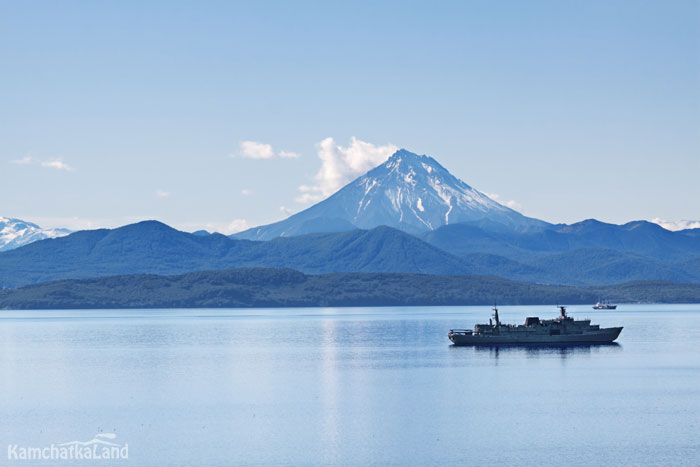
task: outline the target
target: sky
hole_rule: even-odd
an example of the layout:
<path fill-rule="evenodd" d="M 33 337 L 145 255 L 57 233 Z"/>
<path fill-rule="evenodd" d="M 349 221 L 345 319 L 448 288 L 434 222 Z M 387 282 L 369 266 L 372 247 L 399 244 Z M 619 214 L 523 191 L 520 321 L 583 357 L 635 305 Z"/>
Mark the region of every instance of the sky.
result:
<path fill-rule="evenodd" d="M 88 228 L 114 227 L 144 219 L 157 219 L 184 230 L 208 229 L 228 233 L 280 220 L 311 205 L 399 148 L 430 155 L 468 184 L 529 216 L 557 223 L 593 218 L 612 223 L 661 218 L 670 224 L 700 217 L 700 1 L 559 1 L 517 2 L 314 2 L 0 1 L 0 215 L 28 220 L 46 227 Z"/>

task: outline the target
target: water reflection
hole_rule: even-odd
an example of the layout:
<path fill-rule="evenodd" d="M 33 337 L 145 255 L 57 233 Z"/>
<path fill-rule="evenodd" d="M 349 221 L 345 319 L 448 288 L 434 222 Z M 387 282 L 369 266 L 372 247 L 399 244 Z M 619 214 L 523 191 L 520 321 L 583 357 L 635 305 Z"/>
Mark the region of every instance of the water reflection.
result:
<path fill-rule="evenodd" d="M 573 356 L 589 355 L 593 352 L 598 352 L 602 350 L 609 352 L 615 352 L 621 350 L 622 346 L 617 343 L 611 343 L 609 344 L 522 344 L 494 345 L 472 346 L 457 346 L 453 345 L 449 346 L 451 352 L 465 352 L 480 356 L 487 355 L 493 358 L 498 359 L 501 355 L 506 356 L 514 356 L 530 358 L 538 358 L 548 356 L 558 356 L 564 359 Z"/>

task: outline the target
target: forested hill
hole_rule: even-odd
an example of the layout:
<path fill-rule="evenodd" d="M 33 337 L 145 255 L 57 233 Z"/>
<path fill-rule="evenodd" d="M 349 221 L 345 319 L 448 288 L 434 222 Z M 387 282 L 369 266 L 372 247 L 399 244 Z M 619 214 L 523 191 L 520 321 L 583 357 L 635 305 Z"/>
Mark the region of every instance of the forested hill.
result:
<path fill-rule="evenodd" d="M 603 296 L 617 303 L 644 302 L 681 303 L 700 302 L 700 284 L 683 284 L 665 281 L 643 281 L 603 287 L 582 287 L 529 284 L 487 276 L 410 274 L 406 273 L 339 273 L 308 275 L 289 269 L 253 268 L 197 272 L 173 276 L 145 275 L 128 275 L 86 279 L 56 281 L 0 291 L 0 309 L 15 309 L 186 308 L 341 306 L 440 305 L 488 305 L 496 301 L 504 305 L 529 304 L 588 304 Z"/>
<path fill-rule="evenodd" d="M 450 275 L 490 275 L 521 282 L 574 285 L 578 286 L 616 284 L 639 280 L 670 280 L 675 282 L 700 283 L 700 237 L 665 231 L 661 227 L 637 223 L 637 228 L 613 226 L 592 221 L 566 227 L 574 233 L 547 232 L 516 234 L 487 232 L 474 226 L 456 225 L 444 226 L 423 240 L 396 229 L 382 226 L 369 230 L 321 233 L 279 238 L 263 242 L 231 239 L 219 234 L 207 235 L 184 233 L 156 221 L 146 221 L 110 230 L 81 231 L 61 238 L 42 240 L 10 251 L 0 252 L 0 287 L 10 288 L 64 279 L 82 279 L 120 275 L 143 274 L 173 275 L 201 271 L 240 268 L 289 268 L 309 274 L 344 273 L 404 273 Z"/>

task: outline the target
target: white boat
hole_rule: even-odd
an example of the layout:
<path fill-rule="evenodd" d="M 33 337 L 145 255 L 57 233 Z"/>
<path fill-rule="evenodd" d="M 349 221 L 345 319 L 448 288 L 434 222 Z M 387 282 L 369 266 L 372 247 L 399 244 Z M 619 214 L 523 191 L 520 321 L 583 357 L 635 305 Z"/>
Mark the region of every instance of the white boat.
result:
<path fill-rule="evenodd" d="M 618 305 L 614 305 L 610 304 L 608 300 L 602 301 L 599 300 L 593 307 L 593 309 L 598 310 L 615 310 L 617 306 Z"/>

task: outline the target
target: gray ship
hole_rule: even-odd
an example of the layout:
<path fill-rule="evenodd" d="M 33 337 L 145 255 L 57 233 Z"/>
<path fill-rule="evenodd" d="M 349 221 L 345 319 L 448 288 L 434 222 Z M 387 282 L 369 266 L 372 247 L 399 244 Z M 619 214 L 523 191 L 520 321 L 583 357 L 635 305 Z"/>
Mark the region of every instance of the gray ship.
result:
<path fill-rule="evenodd" d="M 589 320 L 575 320 L 567 315 L 565 306 L 559 306 L 560 314 L 557 318 L 549 320 L 541 320 L 537 317 L 527 317 L 524 325 L 516 325 L 502 324 L 499 319 L 498 309 L 494 307 L 494 323 L 490 318 L 488 324 L 476 324 L 473 330 L 450 330 L 448 334 L 449 339 L 456 345 L 464 346 L 483 345 L 518 344 L 608 344 L 613 342 L 620 334 L 622 327 L 601 328 L 597 325 L 591 325 Z"/>

